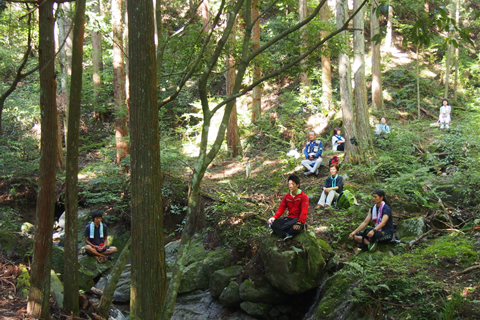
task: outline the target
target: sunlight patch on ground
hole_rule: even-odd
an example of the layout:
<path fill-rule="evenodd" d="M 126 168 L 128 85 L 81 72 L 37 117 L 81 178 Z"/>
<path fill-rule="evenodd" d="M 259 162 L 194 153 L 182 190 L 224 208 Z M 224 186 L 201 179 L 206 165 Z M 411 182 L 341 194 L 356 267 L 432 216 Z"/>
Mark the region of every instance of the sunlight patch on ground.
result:
<path fill-rule="evenodd" d="M 307 121 L 307 125 L 308 127 L 312 127 L 316 134 L 320 134 L 322 132 L 326 129 L 328 125 L 333 112 L 329 112 L 327 116 L 326 117 L 322 114 L 318 113 L 310 116 Z"/>
<path fill-rule="evenodd" d="M 427 70 L 423 70 L 420 72 L 420 76 L 422 77 L 433 78 L 437 77 L 437 74 L 431 71 Z"/>

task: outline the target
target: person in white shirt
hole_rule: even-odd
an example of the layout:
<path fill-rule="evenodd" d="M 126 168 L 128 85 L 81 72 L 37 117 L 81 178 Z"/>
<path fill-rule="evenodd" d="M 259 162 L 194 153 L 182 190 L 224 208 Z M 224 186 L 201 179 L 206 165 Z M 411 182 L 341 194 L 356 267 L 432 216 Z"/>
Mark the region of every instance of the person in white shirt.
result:
<path fill-rule="evenodd" d="M 451 120 L 451 115 L 450 117 L 451 111 L 451 107 L 448 103 L 448 99 L 443 99 L 442 104 L 440 108 L 440 113 L 439 117 L 440 129 L 445 129 L 443 128 L 449 129 Z"/>
<path fill-rule="evenodd" d="M 346 142 L 345 138 L 341 136 L 341 129 L 337 127 L 338 128 L 334 128 L 334 134 L 332 137 L 332 150 L 337 151 L 344 151 L 345 143 Z"/>

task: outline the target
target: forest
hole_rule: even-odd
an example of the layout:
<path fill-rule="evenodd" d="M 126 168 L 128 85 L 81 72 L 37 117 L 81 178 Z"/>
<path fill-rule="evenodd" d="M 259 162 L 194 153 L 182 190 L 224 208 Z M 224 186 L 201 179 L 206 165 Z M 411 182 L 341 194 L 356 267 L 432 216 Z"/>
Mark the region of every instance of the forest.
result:
<path fill-rule="evenodd" d="M 0 0 L 0 319 L 193 319 L 264 319 L 271 320 L 364 319 L 480 319 L 480 0 L 319 0 L 167 0 Z M 279 237 L 269 226 L 281 203 L 298 191 L 308 211 L 298 234 Z M 393 219 L 392 242 L 357 245 L 355 234 L 380 210 L 376 231 L 385 203 L 392 209 L 385 219 Z M 320 205 L 325 182 L 342 177 L 342 190 L 329 208 Z M 310 168 L 309 141 L 312 135 L 324 145 L 320 152 L 321 166 Z M 385 190 L 384 204 L 374 202 L 380 190 Z M 339 161 L 335 177 L 328 162 Z M 94 233 L 106 243 L 92 243 Z M 336 150 L 340 136 L 345 151 Z"/>

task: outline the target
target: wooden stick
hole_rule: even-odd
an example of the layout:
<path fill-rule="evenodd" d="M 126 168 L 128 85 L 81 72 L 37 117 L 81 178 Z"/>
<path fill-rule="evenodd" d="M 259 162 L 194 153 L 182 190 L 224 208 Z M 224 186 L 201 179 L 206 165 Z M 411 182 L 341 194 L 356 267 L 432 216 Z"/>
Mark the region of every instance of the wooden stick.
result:
<path fill-rule="evenodd" d="M 451 276 L 447 279 L 450 279 L 457 276 L 468 272 L 472 270 L 480 268 L 480 265 L 474 265 L 474 266 L 467 268 L 462 271 L 459 272 L 454 275 Z"/>

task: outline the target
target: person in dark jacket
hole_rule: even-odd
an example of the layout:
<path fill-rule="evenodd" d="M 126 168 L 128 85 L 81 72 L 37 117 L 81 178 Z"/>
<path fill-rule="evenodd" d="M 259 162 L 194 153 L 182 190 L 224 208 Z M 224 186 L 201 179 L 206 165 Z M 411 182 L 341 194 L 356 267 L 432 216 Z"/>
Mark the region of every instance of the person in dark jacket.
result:
<path fill-rule="evenodd" d="M 275 233 L 286 239 L 292 238 L 293 235 L 300 233 L 306 221 L 309 205 L 309 200 L 307 195 L 299 189 L 300 185 L 300 179 L 295 174 L 288 177 L 288 185 L 290 192 L 285 195 L 275 215 L 268 220 L 268 223 Z M 288 210 L 288 217 L 281 219 L 280 218 L 287 208 Z"/>
<path fill-rule="evenodd" d="M 385 192 L 382 190 L 375 190 L 372 195 L 374 204 L 369 211 L 366 218 L 359 227 L 356 228 L 349 236 L 357 242 L 359 249 L 368 246 L 369 250 L 375 242 L 382 243 L 387 243 L 393 241 L 394 229 L 391 207 L 387 203 L 385 197 Z M 374 221 L 374 228 L 367 227 L 371 221 Z M 363 233 L 359 231 L 364 230 Z"/>
<path fill-rule="evenodd" d="M 117 252 L 117 248 L 112 246 L 107 246 L 107 241 L 108 233 L 106 225 L 102 223 L 102 213 L 98 211 L 93 211 L 91 214 L 93 221 L 86 226 L 84 234 L 86 243 L 85 250 L 88 254 L 97 257 L 98 262 L 102 262 L 106 260 L 112 260 L 111 254 Z"/>
<path fill-rule="evenodd" d="M 326 208 L 332 205 L 332 202 L 337 200 L 340 196 L 343 191 L 343 180 L 342 176 L 339 176 L 338 173 L 339 169 L 338 164 L 332 164 L 329 169 L 331 174 L 325 181 L 322 193 L 316 208 Z"/>
<path fill-rule="evenodd" d="M 316 139 L 315 131 L 309 131 L 309 138 L 304 149 L 304 154 L 306 159 L 301 161 L 301 163 L 306 169 L 305 175 L 309 176 L 312 175 L 318 174 L 318 168 L 320 167 L 322 160 L 323 145 L 321 141 Z"/>

